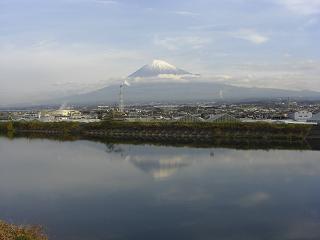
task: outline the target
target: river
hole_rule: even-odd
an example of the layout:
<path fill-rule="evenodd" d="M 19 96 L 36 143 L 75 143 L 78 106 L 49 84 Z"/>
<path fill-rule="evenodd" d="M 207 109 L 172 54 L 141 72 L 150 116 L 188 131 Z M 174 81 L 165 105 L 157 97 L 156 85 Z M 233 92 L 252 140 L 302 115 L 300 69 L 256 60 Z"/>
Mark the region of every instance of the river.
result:
<path fill-rule="evenodd" d="M 0 137 L 0 219 L 11 223 L 41 225 L 52 240 L 159 239 L 195 239 L 200 240 L 215 239 L 224 240 L 271 239 L 275 240 L 320 239 L 320 151 L 303 150 L 238 150 L 230 148 L 201 148 L 157 146 L 153 145 L 107 144 L 84 140 L 72 141 L 61 141 L 21 138 L 11 139 Z"/>

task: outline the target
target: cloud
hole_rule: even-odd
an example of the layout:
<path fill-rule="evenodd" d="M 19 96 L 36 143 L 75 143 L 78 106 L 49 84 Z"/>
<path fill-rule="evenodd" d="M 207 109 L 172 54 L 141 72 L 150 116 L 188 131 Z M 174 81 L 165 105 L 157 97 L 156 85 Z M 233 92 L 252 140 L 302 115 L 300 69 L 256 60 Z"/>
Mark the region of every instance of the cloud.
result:
<path fill-rule="evenodd" d="M 265 43 L 270 40 L 269 39 L 268 37 L 261 34 L 252 29 L 241 29 L 230 33 L 233 37 L 241 39 L 246 40 L 252 43 L 257 44 L 259 44 L 257 45 Z"/>
<path fill-rule="evenodd" d="M 108 5 L 119 4 L 120 2 L 116 0 L 68 0 L 68 1 L 76 3 L 81 2 L 81 1 L 85 3 L 94 3 Z"/>
<path fill-rule="evenodd" d="M 285 62 L 269 63 L 244 63 L 226 66 L 222 67 L 211 74 L 213 80 L 220 81 L 233 85 L 247 87 L 254 87 L 275 88 L 297 90 L 307 90 L 320 91 L 319 81 L 320 69 L 320 62 L 311 59 L 302 61 L 292 60 L 289 58 L 284 56 Z M 222 76 L 232 76 L 229 78 Z"/>
<path fill-rule="evenodd" d="M 2 104 L 17 103 L 28 101 L 38 101 L 59 96 L 85 92 L 97 89 L 111 84 L 120 79 L 124 75 L 129 73 L 132 66 L 139 65 L 147 57 L 143 52 L 132 50 L 104 49 L 104 47 L 95 47 L 78 44 L 66 45 L 62 45 L 57 42 L 43 40 L 25 47 L 12 45 L 8 46 L 0 46 L 0 63 L 1 81 L 3 93 L 0 94 L 0 100 Z M 123 69 L 129 69 L 127 73 Z"/>
<path fill-rule="evenodd" d="M 110 0 L 94 0 L 95 2 L 103 4 L 118 4 L 119 2 L 118 1 Z"/>
<path fill-rule="evenodd" d="M 173 13 L 177 15 L 184 16 L 196 16 L 200 14 L 198 14 L 193 12 L 187 11 L 174 11 Z"/>
<path fill-rule="evenodd" d="M 216 79 L 229 80 L 233 79 L 233 76 L 225 74 L 221 74 L 223 75 L 217 75 L 213 77 Z"/>
<path fill-rule="evenodd" d="M 307 27 L 313 26 L 319 23 L 319 19 L 315 18 L 312 18 L 308 20 L 305 25 Z"/>
<path fill-rule="evenodd" d="M 291 11 L 298 14 L 306 15 L 310 15 L 319 14 L 320 12 L 320 1 L 318 0 L 277 0 L 278 3 L 284 6 Z"/>
<path fill-rule="evenodd" d="M 163 47 L 169 50 L 176 50 L 180 49 L 185 48 L 199 49 L 204 47 L 206 45 L 212 41 L 208 38 L 205 38 L 194 36 L 171 37 L 160 38 L 156 36 L 154 39 L 154 43 L 155 45 Z"/>

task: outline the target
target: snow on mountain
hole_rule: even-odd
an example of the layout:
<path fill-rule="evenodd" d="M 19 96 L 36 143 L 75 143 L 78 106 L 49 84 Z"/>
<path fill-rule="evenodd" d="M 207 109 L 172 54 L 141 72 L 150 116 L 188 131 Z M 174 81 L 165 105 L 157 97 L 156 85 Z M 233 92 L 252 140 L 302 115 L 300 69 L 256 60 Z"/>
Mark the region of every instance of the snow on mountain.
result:
<path fill-rule="evenodd" d="M 177 76 L 193 76 L 193 74 L 184 70 L 178 68 L 162 60 L 153 60 L 153 62 L 144 66 L 132 74 L 127 77 L 132 79 L 141 78 L 148 78 L 152 77 L 167 78 L 177 78 Z"/>
<path fill-rule="evenodd" d="M 153 60 L 153 61 L 151 65 L 151 66 L 153 69 L 164 70 L 164 71 L 167 70 L 176 70 L 178 69 L 174 66 L 164 61 L 160 60 Z"/>

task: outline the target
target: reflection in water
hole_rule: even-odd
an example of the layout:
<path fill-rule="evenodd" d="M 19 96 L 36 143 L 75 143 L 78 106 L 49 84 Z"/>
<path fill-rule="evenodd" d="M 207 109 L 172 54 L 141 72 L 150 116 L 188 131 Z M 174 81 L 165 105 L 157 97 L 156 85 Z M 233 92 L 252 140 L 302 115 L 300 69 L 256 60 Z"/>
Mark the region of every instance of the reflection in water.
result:
<path fill-rule="evenodd" d="M 320 151 L 248 150 L 183 148 L 117 144 L 106 145 L 88 141 L 60 142 L 45 140 L 8 139 L 0 138 L 0 218 L 13 223 L 43 224 L 53 240 L 96 239 L 217 239 L 221 240 L 238 239 L 277 239 L 281 240 L 302 239 L 320 239 L 320 193 L 318 189 L 320 180 Z M 155 181 L 159 179 L 166 181 Z"/>
<path fill-rule="evenodd" d="M 127 159 L 140 169 L 150 174 L 156 179 L 164 179 L 169 177 L 175 173 L 178 169 L 185 167 L 191 164 L 191 162 L 187 159 L 186 159 L 181 156 L 174 156 L 170 158 L 160 158 L 159 160 L 158 156 L 153 157 L 153 158 L 141 156 L 128 156 Z"/>
<path fill-rule="evenodd" d="M 182 168 L 186 167 L 192 164 L 196 160 L 190 158 L 184 154 L 178 154 L 173 152 L 168 154 L 166 152 L 162 151 L 157 154 L 151 154 L 147 152 L 142 151 L 138 152 L 131 152 L 131 149 L 124 145 L 106 144 L 108 154 L 109 153 L 119 153 L 122 158 L 131 163 L 139 169 L 151 175 L 155 179 L 162 180 L 167 178 L 174 174 L 178 170 Z M 211 151 L 209 156 L 213 157 L 213 151 Z"/>

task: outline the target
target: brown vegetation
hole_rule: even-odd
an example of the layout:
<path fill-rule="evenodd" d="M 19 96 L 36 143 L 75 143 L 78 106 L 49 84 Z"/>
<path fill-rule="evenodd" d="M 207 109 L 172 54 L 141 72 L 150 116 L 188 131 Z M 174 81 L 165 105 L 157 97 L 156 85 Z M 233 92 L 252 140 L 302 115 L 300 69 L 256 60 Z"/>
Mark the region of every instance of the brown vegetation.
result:
<path fill-rule="evenodd" d="M 128 133 L 129 134 L 138 132 L 159 133 L 164 133 L 180 135 L 184 132 L 187 134 L 202 134 L 210 136 L 213 138 L 227 138 L 276 139 L 298 139 L 302 140 L 306 138 L 312 127 L 308 125 L 288 124 L 252 123 L 235 123 L 231 122 L 219 123 L 193 123 L 171 122 L 135 122 L 113 121 L 105 121 L 97 123 L 92 123 L 58 122 L 47 123 L 34 121 L 32 122 L 14 122 L 0 123 L 0 132 L 4 133 L 13 132 L 36 132 L 76 135 L 86 135 L 86 133 L 94 131 L 102 133 L 107 132 L 113 133 L 114 132 Z"/>
<path fill-rule="evenodd" d="M 42 231 L 41 227 L 27 226 L 17 226 L 0 221 L 0 239 L 3 240 L 46 240 L 48 239 L 44 233 Z"/>

